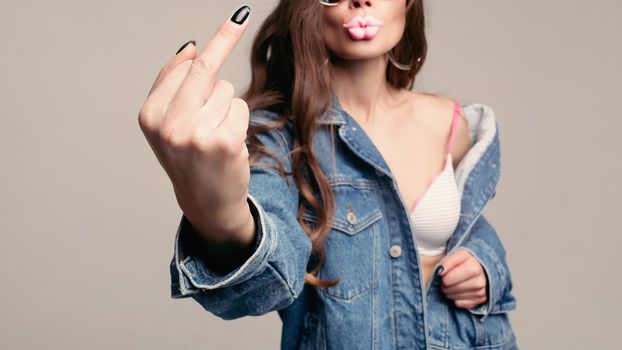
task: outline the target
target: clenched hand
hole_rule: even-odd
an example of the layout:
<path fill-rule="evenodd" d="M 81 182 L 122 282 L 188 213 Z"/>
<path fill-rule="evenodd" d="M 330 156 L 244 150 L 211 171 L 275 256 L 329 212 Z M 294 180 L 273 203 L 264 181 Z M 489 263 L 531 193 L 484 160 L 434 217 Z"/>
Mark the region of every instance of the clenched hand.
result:
<path fill-rule="evenodd" d="M 487 291 L 488 280 L 485 272 L 479 261 L 468 251 L 464 249 L 458 249 L 441 260 L 443 270 L 440 275 L 442 279 L 441 288 L 446 297 L 454 301 L 455 306 L 467 309 L 480 305 L 488 300 Z"/>

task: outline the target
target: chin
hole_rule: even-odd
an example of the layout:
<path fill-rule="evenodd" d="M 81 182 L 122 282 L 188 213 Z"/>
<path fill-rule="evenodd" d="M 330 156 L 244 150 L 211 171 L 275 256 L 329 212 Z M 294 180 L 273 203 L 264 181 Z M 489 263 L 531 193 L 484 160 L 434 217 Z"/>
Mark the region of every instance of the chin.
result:
<path fill-rule="evenodd" d="M 386 41 L 382 42 L 378 37 L 373 40 L 363 41 L 354 41 L 344 42 L 342 45 L 338 46 L 338 50 L 329 49 L 332 54 L 341 58 L 349 60 L 364 60 L 382 57 L 390 50 L 392 46 L 390 47 L 386 45 Z"/>

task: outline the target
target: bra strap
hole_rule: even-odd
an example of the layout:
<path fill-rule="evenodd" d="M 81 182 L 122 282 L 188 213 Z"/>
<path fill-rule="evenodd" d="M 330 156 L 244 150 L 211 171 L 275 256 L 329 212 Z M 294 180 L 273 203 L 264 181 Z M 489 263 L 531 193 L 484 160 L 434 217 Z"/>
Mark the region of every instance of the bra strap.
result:
<path fill-rule="evenodd" d="M 457 127 L 460 114 L 461 107 L 459 103 L 455 101 L 453 101 L 454 107 L 454 111 L 453 115 L 451 128 L 447 151 L 448 153 L 452 150 L 451 149 L 455 136 L 455 131 Z"/>

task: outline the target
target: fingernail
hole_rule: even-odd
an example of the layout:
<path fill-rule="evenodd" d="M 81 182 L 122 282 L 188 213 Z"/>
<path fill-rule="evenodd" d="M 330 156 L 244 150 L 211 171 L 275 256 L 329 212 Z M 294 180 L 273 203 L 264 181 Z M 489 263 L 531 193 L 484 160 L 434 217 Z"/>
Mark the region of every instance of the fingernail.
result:
<path fill-rule="evenodd" d="M 439 269 L 438 270 L 437 275 L 440 276 L 444 269 L 445 268 L 441 265 Z"/>
<path fill-rule="evenodd" d="M 191 43 L 195 46 L 196 46 L 196 42 L 195 40 L 191 40 L 182 45 L 176 53 L 176 55 L 180 53 L 187 45 Z"/>
<path fill-rule="evenodd" d="M 239 25 L 243 24 L 246 20 L 248 17 L 250 13 L 250 7 L 246 5 L 240 7 L 233 15 L 231 18 L 231 21 Z"/>

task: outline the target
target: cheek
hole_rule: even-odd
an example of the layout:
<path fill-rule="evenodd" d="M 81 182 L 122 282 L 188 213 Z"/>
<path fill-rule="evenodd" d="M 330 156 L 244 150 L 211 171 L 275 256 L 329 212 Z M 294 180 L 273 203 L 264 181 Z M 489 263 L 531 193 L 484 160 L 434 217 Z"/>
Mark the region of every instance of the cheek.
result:
<path fill-rule="evenodd" d="M 325 42 L 328 47 L 332 49 L 339 47 L 339 41 L 345 39 L 339 36 L 344 36 L 345 33 L 342 28 L 340 22 L 333 19 L 326 15 L 323 33 Z"/>
<path fill-rule="evenodd" d="M 385 23 L 385 39 L 389 41 L 394 44 L 397 44 L 403 36 L 406 24 L 405 14 L 403 11 L 399 12 L 395 11 L 397 12 L 392 13 L 388 20 Z"/>

